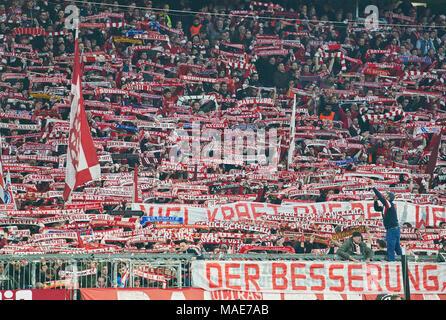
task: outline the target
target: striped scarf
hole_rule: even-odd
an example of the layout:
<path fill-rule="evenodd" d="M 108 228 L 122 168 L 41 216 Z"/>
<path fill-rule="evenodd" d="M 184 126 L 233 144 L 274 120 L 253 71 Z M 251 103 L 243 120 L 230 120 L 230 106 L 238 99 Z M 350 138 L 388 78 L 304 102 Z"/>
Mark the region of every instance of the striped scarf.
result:
<path fill-rule="evenodd" d="M 367 59 L 368 59 L 369 56 L 373 54 L 384 54 L 386 55 L 394 53 L 394 51 L 389 49 L 384 50 L 378 49 L 368 49 L 364 58 Z"/>
<path fill-rule="evenodd" d="M 347 68 L 346 69 L 345 55 L 341 51 L 335 52 L 325 52 L 321 50 L 319 53 L 319 57 L 322 58 L 340 58 L 341 60 L 341 70 L 345 71 Z"/>
<path fill-rule="evenodd" d="M 85 53 L 83 56 L 83 61 L 87 63 L 101 62 L 110 61 L 116 58 L 114 55 L 109 55 L 102 53 Z"/>
<path fill-rule="evenodd" d="M 265 7 L 270 10 L 284 11 L 284 8 L 279 5 L 270 3 L 256 1 L 252 1 L 250 4 L 250 9 L 253 10 L 254 6 Z"/>
<path fill-rule="evenodd" d="M 37 36 L 42 35 L 47 36 L 47 32 L 42 28 L 25 28 L 21 27 L 19 28 L 15 28 L 12 32 L 14 36 L 17 35 L 27 34 Z"/>
<path fill-rule="evenodd" d="M 429 72 L 415 71 L 406 71 L 403 77 L 403 80 L 412 79 L 425 78 L 434 79 L 438 79 L 438 76 Z"/>
<path fill-rule="evenodd" d="M 368 121 L 366 120 L 372 121 L 376 120 L 385 119 L 391 118 L 397 116 L 404 116 L 405 114 L 403 110 L 401 109 L 397 109 L 395 108 L 389 112 L 382 114 L 377 115 L 373 114 L 369 114 L 365 115 L 362 116 L 363 121 Z"/>

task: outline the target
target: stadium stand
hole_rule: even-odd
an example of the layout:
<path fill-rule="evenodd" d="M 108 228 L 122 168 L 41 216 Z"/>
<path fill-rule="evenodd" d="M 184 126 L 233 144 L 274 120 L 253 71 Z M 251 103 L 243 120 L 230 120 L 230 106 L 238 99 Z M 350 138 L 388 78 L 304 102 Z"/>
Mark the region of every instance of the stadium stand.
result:
<path fill-rule="evenodd" d="M 63 1 L 8 0 L 0 2 L 0 131 L 1 137 L 0 290 L 73 287 L 73 277 L 80 280 L 76 288 L 107 287 L 141 287 L 174 288 L 192 287 L 190 265 L 212 260 L 281 260 L 341 261 L 335 251 L 354 234 L 361 233 L 364 245 L 376 252 L 372 261 L 386 261 L 385 230 L 370 183 L 372 178 L 378 191 L 393 193 L 401 232 L 401 244 L 411 261 L 443 262 L 446 233 L 446 147 L 444 129 L 446 118 L 446 9 L 444 5 L 415 6 L 409 1 L 374 1 L 378 10 L 374 20 L 354 1 L 193 1 Z M 77 11 L 65 9 L 70 6 L 79 8 L 78 45 L 84 106 L 100 169 L 100 176 L 73 189 L 69 201 L 64 201 L 70 140 L 70 117 L 76 33 L 67 27 Z M 73 265 L 65 254 L 80 255 Z M 112 261 L 107 256 L 121 257 Z"/>

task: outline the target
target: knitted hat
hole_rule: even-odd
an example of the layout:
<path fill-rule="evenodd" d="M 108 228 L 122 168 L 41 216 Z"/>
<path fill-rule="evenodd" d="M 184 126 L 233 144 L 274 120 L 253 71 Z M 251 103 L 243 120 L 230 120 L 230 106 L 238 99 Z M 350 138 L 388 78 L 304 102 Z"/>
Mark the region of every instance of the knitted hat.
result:
<path fill-rule="evenodd" d="M 389 197 L 389 201 L 392 202 L 395 198 L 395 194 L 391 192 L 387 192 L 387 194 Z"/>

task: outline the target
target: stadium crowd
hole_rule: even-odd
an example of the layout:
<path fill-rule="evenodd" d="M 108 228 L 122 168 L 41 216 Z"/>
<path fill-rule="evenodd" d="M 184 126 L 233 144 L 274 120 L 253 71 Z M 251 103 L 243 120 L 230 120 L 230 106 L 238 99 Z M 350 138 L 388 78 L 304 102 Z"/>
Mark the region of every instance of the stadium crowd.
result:
<path fill-rule="evenodd" d="M 137 169 L 139 203 L 174 203 L 202 207 L 237 201 L 265 202 L 277 205 L 320 202 L 374 200 L 368 179 L 375 179 L 378 190 L 393 192 L 395 200 L 421 205 L 443 205 L 446 201 L 446 145 L 442 127 L 446 118 L 445 92 L 446 64 L 446 12 L 432 12 L 429 7 L 413 7 L 409 1 L 372 1 L 379 8 L 379 25 L 373 28 L 366 25 L 367 17 L 360 6 L 359 17 L 349 2 L 329 6 L 327 1 L 279 1 L 275 3 L 251 1 L 126 1 L 107 2 L 13 0 L 0 3 L 0 102 L 1 164 L 7 189 L 0 213 L 0 226 L 3 230 L 0 254 L 33 253 L 132 252 L 192 252 L 202 259 L 202 252 L 225 253 L 267 252 L 332 254 L 359 230 L 370 248 L 378 254 L 386 251 L 382 225 L 368 224 L 347 228 L 333 220 L 315 221 L 309 225 L 276 221 L 246 221 L 240 223 L 265 227 L 266 233 L 206 225 L 163 227 L 132 210 L 134 174 Z M 69 4 L 80 8 L 79 34 L 83 73 L 82 89 L 89 123 L 101 166 L 101 179 L 75 189 L 71 203 L 67 204 L 62 199 L 69 128 L 70 92 L 74 46 L 74 32 L 65 28 L 70 12 L 64 10 Z M 403 226 L 400 240 L 410 242 L 416 254 L 444 252 L 446 223 L 441 221 L 422 228 L 407 223 Z M 218 151 L 211 142 L 217 131 L 223 136 L 267 132 L 268 144 L 261 146 L 244 144 L 244 159 L 233 157 L 213 158 Z M 200 152 L 207 155 L 195 161 L 188 146 L 191 141 L 202 142 Z M 249 150 L 264 153 L 262 158 L 249 159 Z M 196 129 L 212 133 L 192 138 Z M 295 128 L 291 128 L 291 118 L 295 116 Z"/>

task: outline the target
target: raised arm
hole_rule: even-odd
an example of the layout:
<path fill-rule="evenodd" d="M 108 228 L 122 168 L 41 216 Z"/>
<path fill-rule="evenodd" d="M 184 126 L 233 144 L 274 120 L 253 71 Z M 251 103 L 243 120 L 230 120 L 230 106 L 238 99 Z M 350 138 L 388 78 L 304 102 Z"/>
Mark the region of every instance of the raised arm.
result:
<path fill-rule="evenodd" d="M 375 184 L 373 179 L 370 179 L 370 182 L 372 189 L 379 200 L 385 207 L 385 208 L 389 208 L 390 206 L 388 202 L 380 192 L 375 188 Z"/>
<path fill-rule="evenodd" d="M 383 207 L 379 206 L 376 198 L 375 197 L 374 204 L 374 210 L 378 212 L 383 211 Z"/>

